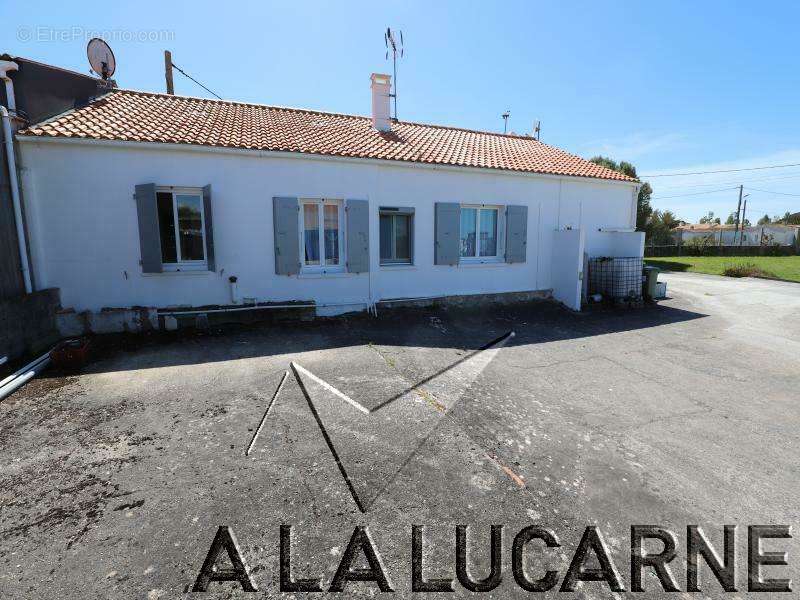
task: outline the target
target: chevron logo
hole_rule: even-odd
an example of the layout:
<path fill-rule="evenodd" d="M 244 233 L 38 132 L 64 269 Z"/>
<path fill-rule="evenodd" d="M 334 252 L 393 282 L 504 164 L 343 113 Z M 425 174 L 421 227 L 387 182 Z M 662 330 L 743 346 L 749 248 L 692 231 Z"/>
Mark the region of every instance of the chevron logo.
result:
<path fill-rule="evenodd" d="M 371 397 L 368 402 L 352 397 L 296 362 L 291 362 L 272 396 L 245 452 L 245 456 L 250 456 L 288 379 L 293 376 L 299 386 L 321 434 L 357 508 L 363 513 L 367 512 L 394 481 L 464 394 L 507 342 L 515 336 L 512 330 L 466 355 L 453 364 L 387 398 L 376 401 Z M 525 482 L 491 452 L 485 452 L 487 456 L 521 488 Z"/>

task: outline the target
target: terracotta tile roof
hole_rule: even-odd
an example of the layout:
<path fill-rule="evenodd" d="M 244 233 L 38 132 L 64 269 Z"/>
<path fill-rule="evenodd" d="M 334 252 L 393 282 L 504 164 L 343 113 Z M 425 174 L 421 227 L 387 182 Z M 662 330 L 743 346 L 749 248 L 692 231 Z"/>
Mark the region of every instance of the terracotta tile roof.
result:
<path fill-rule="evenodd" d="M 734 229 L 736 225 L 722 224 L 698 223 L 700 224 L 686 224 L 677 226 L 675 229 L 683 230 L 706 231 L 712 231 Z"/>
<path fill-rule="evenodd" d="M 626 176 L 525 136 L 508 135 L 399 121 L 392 123 L 392 132 L 380 132 L 374 129 L 368 117 L 124 90 L 115 90 L 84 106 L 18 132 L 23 136 L 30 136 L 186 144 L 246 149 L 309 153 L 313 154 L 475 167 L 623 181 L 635 181 Z"/>

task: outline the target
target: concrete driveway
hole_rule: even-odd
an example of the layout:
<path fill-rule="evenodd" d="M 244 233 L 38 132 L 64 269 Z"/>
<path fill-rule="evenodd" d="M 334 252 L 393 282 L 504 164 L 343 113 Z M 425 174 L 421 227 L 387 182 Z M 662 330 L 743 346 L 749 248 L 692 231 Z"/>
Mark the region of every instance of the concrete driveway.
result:
<path fill-rule="evenodd" d="M 49 372 L 0 405 L 0 598 L 188 598 L 219 525 L 231 527 L 260 595 L 243 593 L 238 583 L 211 583 L 205 598 L 279 597 L 279 527 L 292 524 L 292 576 L 319 579 L 327 591 L 356 525 L 367 525 L 396 597 L 412 595 L 411 525 L 425 525 L 425 577 L 455 578 L 455 526 L 469 525 L 469 571 L 476 580 L 489 575 L 489 525 L 503 524 L 502 584 L 482 597 L 527 597 L 512 575 L 511 545 L 516 532 L 533 523 L 552 529 L 560 539 L 559 549 L 532 542 L 525 563 L 530 580 L 556 569 L 560 586 L 585 527 L 597 524 L 627 591 L 631 589 L 629 542 L 631 524 L 657 524 L 674 530 L 679 542 L 673 571 L 681 590 L 686 590 L 686 526 L 701 525 L 721 553 L 723 524 L 738 524 L 738 597 L 747 597 L 747 524 L 798 524 L 800 487 L 800 351 L 800 285 L 668 273 L 669 301 L 633 311 L 600 310 L 578 316 L 547 303 L 476 310 L 407 310 L 360 317 L 205 335 L 127 341 L 75 378 Z M 765 567 L 765 576 L 797 578 L 800 555 L 796 540 L 769 540 L 766 550 L 788 550 L 790 567 Z M 602 583 L 582 583 L 574 594 L 585 599 L 616 596 Z M 345 597 L 372 597 L 379 591 L 375 582 L 348 582 Z M 705 567 L 700 582 L 707 597 L 737 597 L 725 594 Z M 644 576 L 645 597 L 667 597 L 653 575 Z M 273 392 L 287 369 L 291 372 L 272 405 Z M 244 454 L 263 418 L 264 424 L 248 456 Z M 456 596 L 469 594 L 456 580 Z"/>

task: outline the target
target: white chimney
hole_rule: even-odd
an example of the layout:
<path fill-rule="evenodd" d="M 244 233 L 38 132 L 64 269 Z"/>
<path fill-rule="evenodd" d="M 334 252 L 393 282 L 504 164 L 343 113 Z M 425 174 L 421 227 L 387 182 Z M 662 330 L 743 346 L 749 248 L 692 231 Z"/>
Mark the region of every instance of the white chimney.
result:
<path fill-rule="evenodd" d="M 390 105 L 391 76 L 385 74 L 373 73 L 371 77 L 372 105 L 372 123 L 375 128 L 380 131 L 391 131 Z"/>

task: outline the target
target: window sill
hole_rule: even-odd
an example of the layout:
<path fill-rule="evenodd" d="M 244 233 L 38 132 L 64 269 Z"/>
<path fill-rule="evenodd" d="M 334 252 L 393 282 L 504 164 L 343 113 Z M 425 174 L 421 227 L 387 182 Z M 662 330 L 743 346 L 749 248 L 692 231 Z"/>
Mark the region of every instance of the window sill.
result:
<path fill-rule="evenodd" d="M 386 263 L 379 265 L 380 269 L 388 271 L 395 270 L 407 271 L 408 270 L 417 270 L 417 266 L 412 263 L 405 264 L 403 263 Z"/>
<path fill-rule="evenodd" d="M 348 277 L 355 274 L 340 270 L 330 271 L 315 270 L 311 271 L 302 271 L 297 275 L 298 279 L 315 279 L 338 278 Z"/>
<path fill-rule="evenodd" d="M 504 259 L 500 258 L 481 259 L 470 260 L 466 260 L 462 259 L 459 263 L 458 267 L 475 268 L 494 267 L 507 264 Z"/>
<path fill-rule="evenodd" d="M 204 268 L 203 270 L 197 269 L 191 269 L 189 270 L 165 270 L 160 273 L 140 273 L 144 277 L 151 277 L 174 276 L 207 276 L 215 273 Z"/>

